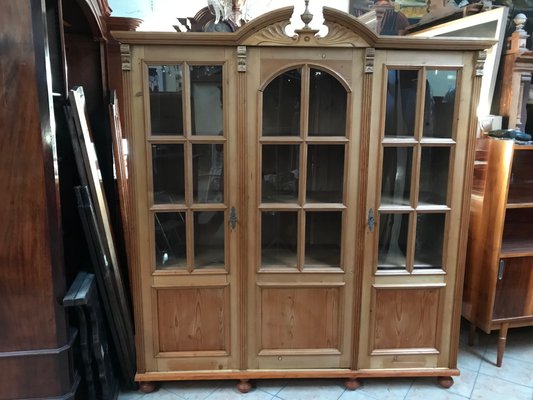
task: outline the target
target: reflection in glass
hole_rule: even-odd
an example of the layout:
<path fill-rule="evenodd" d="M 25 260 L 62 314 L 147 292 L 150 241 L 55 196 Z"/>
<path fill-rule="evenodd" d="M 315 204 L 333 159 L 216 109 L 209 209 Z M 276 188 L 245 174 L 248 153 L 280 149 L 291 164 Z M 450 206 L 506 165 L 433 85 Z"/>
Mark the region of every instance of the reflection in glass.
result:
<path fill-rule="evenodd" d="M 148 80 L 150 111 L 151 131 L 152 135 L 183 135 L 183 117 L 182 100 L 183 86 L 182 69 L 180 65 L 161 65 L 157 66 L 148 66 Z"/>
<path fill-rule="evenodd" d="M 195 268 L 223 268 L 225 263 L 224 240 L 225 235 L 224 211 L 204 211 L 204 212 L 194 212 L 194 264 Z"/>
<path fill-rule="evenodd" d="M 186 268 L 186 225 L 184 212 L 158 212 L 154 214 L 155 237 L 155 256 L 157 269 L 174 268 Z"/>
<path fill-rule="evenodd" d="M 315 69 L 310 69 L 310 76 L 309 125 L 308 131 L 310 136 L 345 136 L 346 118 L 347 96 L 346 91 L 339 81 L 331 75 L 323 71 Z"/>
<path fill-rule="evenodd" d="M 306 218 L 305 229 L 306 233 L 305 240 L 305 267 L 309 267 L 340 266 L 341 244 L 342 216 L 342 212 L 306 212 Z"/>
<path fill-rule="evenodd" d="M 154 204 L 177 203 L 184 203 L 184 148 L 182 144 L 152 144 L 153 193 L 154 199 Z"/>
<path fill-rule="evenodd" d="M 449 167 L 450 151 L 450 147 L 422 147 L 420 175 L 420 181 L 419 204 L 427 203 L 431 204 L 446 205 L 447 201 L 448 175 Z"/>
<path fill-rule="evenodd" d="M 193 135 L 223 135 L 223 96 L 222 73 L 222 66 L 190 66 L 191 108 L 191 125 Z"/>
<path fill-rule="evenodd" d="M 417 86 L 418 87 L 418 70 L 388 70 L 386 101 L 385 132 L 385 136 L 404 137 L 410 137 L 414 136 L 416 116 Z"/>
<path fill-rule="evenodd" d="M 426 73 L 425 116 L 423 134 L 426 137 L 452 138 L 452 134 L 454 117 L 455 99 L 457 80 L 457 71 L 445 70 L 434 70 L 428 69 Z"/>
<path fill-rule="evenodd" d="M 267 211 L 261 213 L 261 265 L 264 267 L 279 266 L 296 268 L 297 264 L 297 212 L 281 212 Z"/>
<path fill-rule="evenodd" d="M 437 214 L 417 214 L 417 221 L 414 269 L 435 268 L 443 268 L 443 246 L 445 222 L 445 213 Z"/>
<path fill-rule="evenodd" d="M 299 145 L 262 145 L 262 202 L 297 202 L 298 198 L 299 166 Z"/>
<path fill-rule="evenodd" d="M 342 203 L 343 199 L 344 167 L 344 145 L 308 145 L 308 151 L 307 174 L 307 180 L 306 201 L 311 202 Z"/>
<path fill-rule="evenodd" d="M 385 147 L 383 153 L 383 168 L 382 172 L 381 205 L 410 205 L 410 195 L 413 147 Z"/>
<path fill-rule="evenodd" d="M 300 114 L 301 92 L 301 69 L 294 69 L 285 72 L 277 77 L 268 84 L 263 93 L 263 126 L 262 132 L 263 136 L 300 136 Z"/>
<path fill-rule="evenodd" d="M 197 203 L 223 203 L 224 199 L 224 148 L 223 144 L 192 144 L 193 160 L 193 200 Z"/>
<path fill-rule="evenodd" d="M 378 256 L 378 270 L 401 270 L 406 269 L 406 262 L 407 240 L 409 224 L 409 214 L 395 214 L 381 213 L 379 219 L 379 233 Z"/>

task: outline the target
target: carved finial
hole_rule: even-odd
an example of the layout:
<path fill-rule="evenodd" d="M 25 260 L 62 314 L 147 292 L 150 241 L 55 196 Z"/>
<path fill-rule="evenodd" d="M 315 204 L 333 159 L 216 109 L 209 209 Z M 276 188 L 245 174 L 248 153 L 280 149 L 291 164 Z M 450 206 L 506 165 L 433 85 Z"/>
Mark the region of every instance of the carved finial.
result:
<path fill-rule="evenodd" d="M 311 28 L 309 25 L 313 18 L 313 14 L 311 14 L 308 8 L 309 0 L 305 0 L 305 9 L 303 14 L 301 14 L 301 19 L 304 23 L 305 24 L 303 28 L 301 29 L 306 30 L 310 30 Z"/>
<path fill-rule="evenodd" d="M 528 19 L 524 14 L 520 13 L 514 17 L 513 21 L 515 24 L 516 28 L 508 42 L 508 49 L 511 51 L 527 51 L 527 39 L 529 36 L 523 28 Z"/>
<path fill-rule="evenodd" d="M 513 22 L 515 23 L 516 27 L 516 32 L 524 32 L 524 30 L 523 28 L 526 22 L 527 22 L 527 18 L 523 13 L 519 13 L 514 17 Z"/>

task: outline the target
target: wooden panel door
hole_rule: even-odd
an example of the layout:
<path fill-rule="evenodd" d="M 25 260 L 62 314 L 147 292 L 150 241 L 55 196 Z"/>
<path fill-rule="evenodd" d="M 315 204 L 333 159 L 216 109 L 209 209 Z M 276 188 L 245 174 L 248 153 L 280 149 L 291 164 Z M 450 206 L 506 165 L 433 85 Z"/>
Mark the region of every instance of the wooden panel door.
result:
<path fill-rule="evenodd" d="M 513 258 L 500 259 L 498 279 L 496 287 L 495 299 L 493 315 L 493 320 L 520 318 L 529 319 L 533 316 L 533 257 L 517 257 Z"/>
<path fill-rule="evenodd" d="M 451 367 L 449 356 L 457 265 L 459 261 L 459 242 L 461 223 L 467 140 L 467 119 L 470 109 L 469 82 L 461 77 L 472 72 L 461 53 L 405 55 L 399 52 L 380 52 L 376 54 L 370 145 L 368 211 L 363 282 L 361 332 L 358 362 L 359 369 Z M 394 65 L 388 64 L 387 59 L 395 59 Z"/>
<path fill-rule="evenodd" d="M 207 370 L 226 370 L 238 367 L 236 294 L 237 286 L 236 226 L 229 222 L 237 204 L 236 170 L 232 161 L 236 159 L 234 106 L 236 95 L 234 81 L 228 76 L 236 70 L 225 49 L 187 49 L 152 46 L 144 47 L 135 47 L 133 78 L 134 105 L 139 111 L 133 134 L 134 172 L 140 251 L 141 299 L 137 304 L 143 308 L 140 320 L 144 364 L 139 366 L 140 372 Z"/>
<path fill-rule="evenodd" d="M 283 49 L 253 48 L 248 53 L 247 99 L 258 99 L 247 111 L 246 153 L 247 157 L 246 182 L 248 200 L 246 233 L 248 286 L 247 333 L 248 367 L 252 369 L 319 368 L 350 368 L 352 360 L 354 293 L 356 200 L 358 183 L 359 141 L 359 120 L 361 112 L 361 85 L 356 76 L 362 76 L 363 51 L 320 49 Z M 352 57 L 360 58 L 362 62 L 352 62 Z M 295 64 L 294 59 L 307 60 Z"/>

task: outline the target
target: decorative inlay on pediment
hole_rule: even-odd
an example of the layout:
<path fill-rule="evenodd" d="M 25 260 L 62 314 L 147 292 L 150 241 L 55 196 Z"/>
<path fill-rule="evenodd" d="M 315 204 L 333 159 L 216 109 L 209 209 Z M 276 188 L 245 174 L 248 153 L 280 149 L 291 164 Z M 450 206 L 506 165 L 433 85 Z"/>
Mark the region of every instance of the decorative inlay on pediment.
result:
<path fill-rule="evenodd" d="M 253 35 L 247 38 L 243 43 L 245 45 L 255 46 L 258 45 L 274 45 L 278 46 L 287 45 L 294 45 L 296 41 L 296 35 L 291 37 L 286 34 L 285 28 L 289 25 L 290 21 L 283 21 L 271 25 L 264 28 L 259 31 Z"/>
<path fill-rule="evenodd" d="M 290 21 L 282 21 L 264 28 L 246 39 L 243 43 L 245 45 L 256 46 L 260 45 L 279 46 L 289 45 L 292 46 L 297 45 L 314 47 L 319 46 L 348 47 L 368 47 L 367 43 L 363 38 L 352 31 L 337 23 L 328 21 L 324 24 L 328 27 L 328 33 L 324 37 L 318 36 L 318 30 L 314 30 L 306 29 L 296 30 L 294 36 L 288 36 L 285 29 L 289 25 Z"/>
<path fill-rule="evenodd" d="M 368 43 L 362 38 L 354 32 L 339 24 L 331 21 L 325 21 L 324 25 L 328 27 L 328 32 L 326 36 L 317 38 L 317 42 L 321 45 L 333 46 L 346 47 L 368 47 Z"/>

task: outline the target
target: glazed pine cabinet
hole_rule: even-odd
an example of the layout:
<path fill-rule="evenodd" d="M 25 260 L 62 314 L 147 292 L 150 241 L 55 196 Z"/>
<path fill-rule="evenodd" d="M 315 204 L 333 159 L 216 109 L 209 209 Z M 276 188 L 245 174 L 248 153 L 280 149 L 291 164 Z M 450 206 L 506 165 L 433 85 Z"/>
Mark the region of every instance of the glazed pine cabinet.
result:
<path fill-rule="evenodd" d="M 243 392 L 249 389 L 248 379 L 284 377 L 345 377 L 350 388 L 356 388 L 358 377 L 412 376 L 438 376 L 443 387 L 452 384 L 451 376 L 459 374 L 456 363 L 465 244 L 476 124 L 475 114 L 486 41 L 379 37 L 344 12 L 323 8 L 327 35 L 304 27 L 290 37 L 285 33 L 293 8 L 284 8 L 259 17 L 234 33 L 165 33 L 115 32 L 115 36 L 122 44 L 130 159 L 135 246 L 132 274 L 138 353 L 138 380 L 142 382 L 183 379 L 240 379 Z"/>
<path fill-rule="evenodd" d="M 497 365 L 501 367 L 506 341 L 508 328 L 533 325 L 533 146 L 516 143 L 512 140 L 499 140 L 488 138 L 480 138 L 477 143 L 474 182 L 472 194 L 470 229 L 468 247 L 463 305 L 463 315 L 471 322 L 470 343 L 477 326 L 488 334 L 495 329 L 499 330 Z"/>

